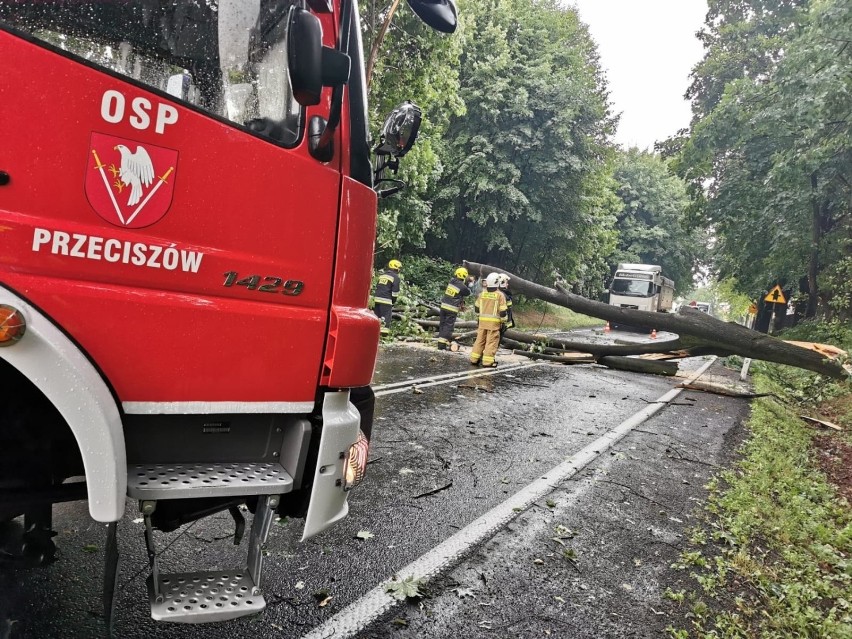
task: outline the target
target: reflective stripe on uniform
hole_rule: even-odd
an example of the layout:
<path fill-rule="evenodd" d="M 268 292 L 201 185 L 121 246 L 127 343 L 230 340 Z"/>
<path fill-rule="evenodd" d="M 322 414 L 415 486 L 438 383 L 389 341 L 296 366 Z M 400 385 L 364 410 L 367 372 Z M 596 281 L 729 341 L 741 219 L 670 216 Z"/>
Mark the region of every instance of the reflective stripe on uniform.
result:
<path fill-rule="evenodd" d="M 392 301 L 391 299 L 376 297 L 375 296 L 374 301 L 375 303 L 392 305 Z"/>
<path fill-rule="evenodd" d="M 506 301 L 502 293 L 495 291 L 483 291 L 480 295 L 477 301 L 477 305 L 479 312 L 479 319 L 480 323 L 492 324 L 499 326 L 501 322 L 501 313 L 505 314 L 507 310 Z"/>
<path fill-rule="evenodd" d="M 454 313 L 458 313 L 459 309 L 458 307 L 453 306 L 449 304 L 442 303 L 440 307 L 443 310 Z"/>

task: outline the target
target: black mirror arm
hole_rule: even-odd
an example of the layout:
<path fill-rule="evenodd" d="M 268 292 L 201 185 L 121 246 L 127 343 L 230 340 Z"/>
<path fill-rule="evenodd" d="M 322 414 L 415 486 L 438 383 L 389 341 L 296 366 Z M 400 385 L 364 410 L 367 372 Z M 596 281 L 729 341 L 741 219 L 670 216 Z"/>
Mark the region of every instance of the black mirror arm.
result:
<path fill-rule="evenodd" d="M 343 99 L 343 85 L 335 85 L 332 92 L 331 104 L 327 123 L 317 143 L 317 150 L 323 150 L 332 143 L 335 130 L 340 123 Z M 352 14 L 352 0 L 341 0 L 341 12 L 340 31 L 338 43 L 338 51 L 344 54 L 348 51 Z"/>

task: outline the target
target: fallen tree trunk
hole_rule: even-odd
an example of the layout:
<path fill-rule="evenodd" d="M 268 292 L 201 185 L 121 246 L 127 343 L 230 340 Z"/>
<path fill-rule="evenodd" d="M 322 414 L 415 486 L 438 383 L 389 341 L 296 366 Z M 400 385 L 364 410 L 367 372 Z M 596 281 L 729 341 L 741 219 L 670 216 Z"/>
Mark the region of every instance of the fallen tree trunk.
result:
<path fill-rule="evenodd" d="M 636 355 L 646 353 L 653 353 L 683 350 L 684 346 L 680 339 L 674 340 L 662 341 L 651 344 L 634 344 L 618 345 L 577 342 L 555 338 L 542 334 L 534 334 L 522 332 L 514 329 L 510 329 L 505 332 L 503 337 L 525 344 L 544 344 L 548 347 L 564 352 L 571 352 L 590 353 L 597 356 L 608 355 Z M 416 319 L 417 324 L 425 328 L 435 328 L 439 327 L 439 322 L 434 320 Z M 455 327 L 465 329 L 476 329 L 477 322 L 472 321 L 456 322 Z M 705 354 L 703 353 L 684 352 L 681 357 Z"/>
<path fill-rule="evenodd" d="M 470 330 L 472 331 L 467 331 L 454 336 L 454 341 L 467 340 L 465 339 L 475 338 L 478 330 Z"/>
<path fill-rule="evenodd" d="M 506 348 L 530 352 L 540 352 L 545 354 L 558 355 L 563 355 L 567 350 L 548 346 L 542 347 L 533 351 L 529 350 L 531 345 L 505 337 L 501 337 L 500 345 Z M 569 352 L 574 352 L 573 349 Z"/>
<path fill-rule="evenodd" d="M 622 356 L 650 354 L 664 354 L 671 358 L 682 358 L 710 354 L 702 347 L 683 348 L 683 342 L 679 339 L 651 343 L 617 344 L 605 344 L 578 342 L 554 338 L 544 334 L 531 334 L 509 328 L 501 339 L 501 344 L 517 350 L 525 350 L 525 345 L 544 344 L 544 353 L 554 355 L 562 354 L 568 352 L 590 354 L 596 359 L 607 355 Z M 439 321 L 423 319 L 414 319 L 423 328 L 438 327 Z M 465 322 L 457 322 L 455 326 L 463 328 L 475 328 L 478 322 L 469 321 Z M 476 329 L 456 338 L 461 339 L 470 335 L 475 337 Z"/>
<path fill-rule="evenodd" d="M 594 363 L 594 357 L 587 354 L 578 354 L 575 356 L 562 356 L 538 353 L 522 350 L 513 350 L 512 353 L 536 360 L 543 360 L 566 364 L 583 364 Z"/>
<path fill-rule="evenodd" d="M 692 354 L 727 356 L 733 354 L 798 367 L 838 379 L 846 379 L 850 376 L 837 361 L 828 359 L 819 353 L 790 344 L 736 324 L 723 322 L 699 311 L 684 307 L 678 314 L 643 311 L 621 308 L 584 298 L 568 291 L 563 282 L 557 281 L 552 289 L 523 279 L 509 272 L 486 265 L 465 261 L 464 265 L 471 273 L 482 277 L 494 272 L 510 275 L 512 292 L 556 304 L 580 313 L 612 322 L 652 329 L 669 331 L 678 334 L 679 339 L 654 344 L 656 351 L 687 349 Z"/>
<path fill-rule="evenodd" d="M 678 369 L 678 364 L 673 362 L 668 362 L 642 359 L 618 356 L 603 356 L 598 361 L 599 363 L 613 369 L 623 370 L 633 372 L 647 373 L 670 376 L 676 376 Z"/>
<path fill-rule="evenodd" d="M 457 321 L 454 326 L 454 329 L 477 329 L 478 323 L 474 321 L 465 321 L 459 322 Z M 438 328 L 440 324 L 439 320 L 414 319 L 419 325 L 425 328 L 433 327 Z"/>
<path fill-rule="evenodd" d="M 541 334 L 532 334 L 510 329 L 505 332 L 504 337 L 528 344 L 543 343 L 550 347 L 566 351 L 589 353 L 599 356 L 608 355 L 632 355 L 682 349 L 683 345 L 679 339 L 649 343 L 622 345 L 576 342 L 554 338 Z"/>

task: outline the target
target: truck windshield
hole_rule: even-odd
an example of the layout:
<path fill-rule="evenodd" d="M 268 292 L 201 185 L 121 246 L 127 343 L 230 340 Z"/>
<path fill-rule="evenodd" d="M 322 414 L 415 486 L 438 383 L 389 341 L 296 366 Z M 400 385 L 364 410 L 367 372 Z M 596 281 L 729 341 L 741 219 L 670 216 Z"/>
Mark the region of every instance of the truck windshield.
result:
<path fill-rule="evenodd" d="M 293 98 L 287 67 L 286 17 L 295 0 L 162 0 L 97 2 L 57 0 L 0 0 L 0 27 L 11 27 L 84 61 L 171 95 L 213 115 L 289 146 L 298 143 L 302 124 L 301 108 Z"/>
<path fill-rule="evenodd" d="M 610 289 L 612 293 L 628 296 L 647 297 L 653 296 L 654 288 L 654 284 L 646 280 L 634 280 L 617 278 L 612 281 Z"/>

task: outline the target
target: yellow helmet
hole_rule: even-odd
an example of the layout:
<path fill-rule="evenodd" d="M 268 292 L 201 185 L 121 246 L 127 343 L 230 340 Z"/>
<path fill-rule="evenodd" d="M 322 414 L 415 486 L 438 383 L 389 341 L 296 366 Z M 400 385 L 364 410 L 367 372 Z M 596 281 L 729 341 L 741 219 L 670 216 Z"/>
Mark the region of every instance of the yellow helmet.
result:
<path fill-rule="evenodd" d="M 467 269 L 463 267 L 460 267 L 456 269 L 454 274 L 456 278 L 464 280 L 468 277 L 469 273 Z"/>
<path fill-rule="evenodd" d="M 402 264 L 399 260 L 395 259 L 391 259 L 388 264 L 388 268 L 394 270 L 400 270 L 402 266 Z"/>

